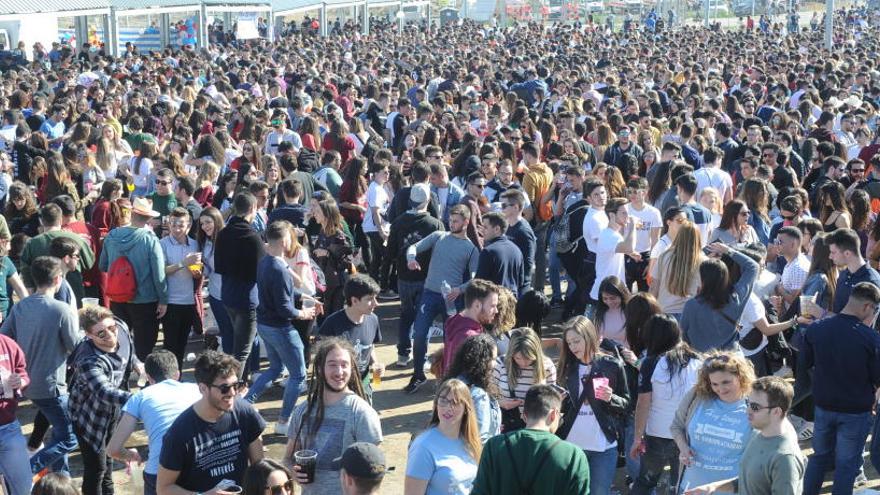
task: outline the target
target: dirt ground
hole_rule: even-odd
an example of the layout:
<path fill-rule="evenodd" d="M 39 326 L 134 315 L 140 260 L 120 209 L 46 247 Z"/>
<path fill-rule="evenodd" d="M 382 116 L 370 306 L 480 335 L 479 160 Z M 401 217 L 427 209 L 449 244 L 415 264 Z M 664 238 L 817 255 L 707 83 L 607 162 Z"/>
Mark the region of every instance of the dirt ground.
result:
<path fill-rule="evenodd" d="M 404 370 L 389 366 L 381 383 L 374 391 L 374 406 L 380 415 L 384 440 L 382 446 L 389 468 L 380 493 L 390 495 L 402 494 L 406 467 L 407 449 L 412 435 L 422 431 L 429 419 L 435 381 L 431 379 L 416 394 L 408 395 L 402 392 L 412 373 L 412 369 Z M 257 405 L 269 425 L 263 439 L 269 458 L 281 459 L 287 438 L 270 433 L 281 407 L 282 388 L 276 386 L 266 390 Z M 378 347 L 379 360 L 388 365 L 395 361 L 398 326 L 398 302 L 382 302 L 377 312 L 380 318 L 383 341 Z M 114 462 L 114 480 L 116 484 L 116 493 L 120 495 L 132 495 L 142 493 L 141 471 L 136 469 L 129 474 L 122 463 Z M 25 401 L 20 409 L 19 417 L 26 435 L 30 433 L 35 408 Z M 141 430 L 132 436 L 128 446 L 140 449 L 142 457 L 146 457 L 147 438 Z M 870 461 L 865 466 L 869 480 L 869 488 L 880 491 L 880 476 L 870 466 Z M 71 457 L 70 463 L 74 477 L 81 478 L 82 470 L 79 455 L 76 451 Z M 190 342 L 190 351 L 198 352 L 204 348 L 203 342 Z M 558 335 L 558 329 L 551 325 L 545 332 L 544 337 Z M 183 380 L 192 381 L 191 369 L 186 369 Z M 801 444 L 806 455 L 810 453 L 809 442 Z M 558 321 L 558 314 L 554 313 L 547 321 L 554 322 Z M 830 483 L 826 482 L 824 493 L 830 493 Z M 439 339 L 434 339 L 433 344 L 437 345 Z"/>

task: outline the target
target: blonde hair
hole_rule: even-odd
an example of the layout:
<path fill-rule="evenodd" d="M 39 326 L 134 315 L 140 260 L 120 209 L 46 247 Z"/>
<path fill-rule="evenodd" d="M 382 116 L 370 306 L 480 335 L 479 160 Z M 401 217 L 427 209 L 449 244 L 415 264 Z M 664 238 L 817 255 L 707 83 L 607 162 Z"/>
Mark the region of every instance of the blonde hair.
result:
<path fill-rule="evenodd" d="M 523 373 L 513 356 L 517 354 L 521 355 L 532 363 L 534 378 L 532 385 L 543 383 L 545 379 L 544 358 L 540 337 L 530 328 L 523 327 L 512 330 L 508 349 L 504 361 L 508 376 L 508 384 L 512 391 L 517 385 L 518 378 Z"/>
<path fill-rule="evenodd" d="M 196 181 L 197 181 L 197 187 L 209 186 L 212 185 L 219 175 L 220 170 L 218 165 L 211 161 L 205 161 L 200 167 Z"/>
<path fill-rule="evenodd" d="M 718 191 L 713 187 L 705 187 L 701 192 L 699 200 L 702 205 L 702 200 L 704 196 L 713 196 L 715 200 L 714 207 L 712 211 L 713 213 L 722 214 L 722 203 L 720 195 Z"/>
<path fill-rule="evenodd" d="M 516 323 L 516 311 L 517 299 L 510 289 L 500 286 L 498 294 L 497 312 L 492 325 L 492 333 L 497 339 L 512 329 Z"/>
<path fill-rule="evenodd" d="M 697 228 L 691 221 L 682 224 L 670 248 L 661 255 L 659 262 L 667 267 L 664 273 L 667 280 L 663 281 L 671 294 L 686 297 L 693 278 L 698 272 L 701 259 L 701 237 Z"/>
<path fill-rule="evenodd" d="M 579 315 L 570 319 L 563 324 L 562 340 L 563 340 L 562 350 L 557 367 L 557 382 L 564 386 L 566 378 L 568 374 L 568 367 L 573 366 L 577 366 L 580 361 L 582 356 L 575 356 L 568 347 L 565 337 L 568 332 L 574 332 L 583 339 L 585 344 L 584 357 L 589 357 L 591 361 L 593 357 L 600 353 L 600 338 L 594 324 L 585 316 Z"/>
<path fill-rule="evenodd" d="M 433 411 L 429 426 L 435 426 L 439 424 L 438 405 L 438 399 L 444 398 L 458 404 L 463 405 L 464 410 L 459 431 L 459 437 L 464 444 L 466 449 L 476 463 L 479 463 L 482 448 L 476 414 L 469 388 L 464 382 L 456 378 L 451 378 L 446 380 L 439 386 L 433 402 Z"/>
<path fill-rule="evenodd" d="M 740 384 L 742 396 L 746 396 L 751 390 L 752 383 L 756 380 L 752 363 L 740 354 L 729 352 L 710 351 L 704 358 L 703 364 L 699 372 L 698 379 L 694 389 L 698 397 L 705 400 L 717 399 L 717 395 L 712 389 L 709 375 L 718 372 L 725 372 L 736 376 Z"/>

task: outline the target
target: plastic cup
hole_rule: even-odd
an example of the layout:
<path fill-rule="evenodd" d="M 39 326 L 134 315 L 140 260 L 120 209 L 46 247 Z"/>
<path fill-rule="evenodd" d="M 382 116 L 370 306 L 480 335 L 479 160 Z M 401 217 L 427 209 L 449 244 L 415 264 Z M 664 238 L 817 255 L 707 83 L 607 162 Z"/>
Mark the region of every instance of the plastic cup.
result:
<path fill-rule="evenodd" d="M 198 272 L 202 270 L 202 263 L 198 262 L 200 263 L 196 263 L 189 265 L 188 264 L 188 269 L 193 272 Z"/>
<path fill-rule="evenodd" d="M 88 297 L 84 297 L 82 300 L 83 306 L 99 306 L 101 301 L 97 298 Z"/>
<path fill-rule="evenodd" d="M 811 307 L 811 304 L 815 304 L 816 300 L 816 296 L 814 295 L 811 296 L 807 295 L 800 295 L 799 297 L 800 307 L 800 311 L 802 314 L 807 312 L 807 309 Z"/>
<path fill-rule="evenodd" d="M 381 371 L 378 369 L 373 369 L 372 372 L 372 386 L 375 387 L 379 386 L 381 383 Z"/>
<path fill-rule="evenodd" d="M 314 482 L 315 472 L 317 461 L 317 452 L 313 450 L 302 450 L 294 453 L 295 464 L 300 467 L 300 471 L 305 474 L 306 480 L 301 483 L 303 484 L 309 484 Z"/>
<path fill-rule="evenodd" d="M 606 377 L 597 377 L 592 379 L 594 392 L 599 388 L 604 386 L 608 386 L 610 380 Z"/>

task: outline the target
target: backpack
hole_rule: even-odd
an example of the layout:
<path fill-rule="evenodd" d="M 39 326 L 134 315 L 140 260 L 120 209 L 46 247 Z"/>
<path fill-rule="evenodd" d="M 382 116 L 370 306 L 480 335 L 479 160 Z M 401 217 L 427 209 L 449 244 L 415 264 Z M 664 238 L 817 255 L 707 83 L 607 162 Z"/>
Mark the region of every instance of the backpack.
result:
<path fill-rule="evenodd" d="M 582 199 L 570 206 L 553 227 L 555 234 L 555 247 L 557 253 L 569 253 L 576 249 L 579 243 L 583 238 L 583 220 L 589 207 L 589 203 L 586 200 Z"/>
<path fill-rule="evenodd" d="M 137 280 L 135 271 L 133 266 L 129 259 L 124 255 L 118 257 L 110 266 L 107 275 L 107 283 L 104 292 L 111 302 L 126 303 L 134 299 L 137 293 Z"/>
<path fill-rule="evenodd" d="M 550 188 L 549 186 L 546 188 L 541 190 L 535 197 L 537 203 L 537 207 L 535 211 L 535 217 L 544 222 L 551 220 L 554 216 L 553 211 L 553 203 L 552 199 L 542 203 L 540 200 Z"/>

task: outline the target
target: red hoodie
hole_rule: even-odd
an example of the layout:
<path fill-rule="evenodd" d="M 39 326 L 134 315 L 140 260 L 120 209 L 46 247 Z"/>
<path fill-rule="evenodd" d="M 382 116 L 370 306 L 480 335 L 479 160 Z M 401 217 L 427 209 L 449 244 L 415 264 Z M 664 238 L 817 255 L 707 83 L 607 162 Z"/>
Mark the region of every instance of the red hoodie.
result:
<path fill-rule="evenodd" d="M 16 373 L 21 377 L 22 383 L 21 389 L 14 390 L 12 397 L 4 395 L 4 388 L 0 385 L 0 425 L 5 425 L 15 421 L 18 402 L 22 389 L 26 388 L 30 381 L 26 369 L 26 364 L 24 352 L 15 341 L 4 335 L 0 335 L 0 374 L 5 380 L 10 374 Z"/>

